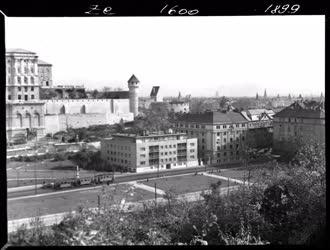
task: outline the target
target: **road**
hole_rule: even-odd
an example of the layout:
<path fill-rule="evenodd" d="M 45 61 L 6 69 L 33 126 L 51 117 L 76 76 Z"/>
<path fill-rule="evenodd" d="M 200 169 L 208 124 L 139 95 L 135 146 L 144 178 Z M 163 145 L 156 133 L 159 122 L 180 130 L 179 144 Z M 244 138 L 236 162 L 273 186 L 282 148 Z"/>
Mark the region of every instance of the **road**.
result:
<path fill-rule="evenodd" d="M 139 173 L 135 173 L 121 174 L 115 175 L 115 183 L 120 183 L 139 180 L 148 179 L 156 177 L 165 176 L 170 176 L 198 172 L 202 172 L 215 170 L 219 170 L 219 167 L 205 166 L 200 166 L 196 167 L 190 167 L 178 169 L 164 170 L 157 172 Z M 11 192 L 6 195 L 9 198 L 24 196 L 32 195 L 35 194 L 35 190 L 30 190 L 28 191 Z M 37 193 L 41 193 L 56 192 L 52 189 L 39 189 L 38 188 Z M 238 164 L 234 165 L 230 165 L 226 168 L 231 167 L 230 169 L 239 167 L 242 168 L 242 166 Z M 223 172 L 223 165 L 221 168 Z"/>

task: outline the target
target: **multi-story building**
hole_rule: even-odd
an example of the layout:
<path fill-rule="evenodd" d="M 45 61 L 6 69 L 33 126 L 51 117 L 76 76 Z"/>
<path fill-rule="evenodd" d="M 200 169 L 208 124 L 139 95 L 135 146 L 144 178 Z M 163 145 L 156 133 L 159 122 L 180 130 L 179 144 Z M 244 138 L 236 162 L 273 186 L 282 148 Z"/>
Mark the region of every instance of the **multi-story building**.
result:
<path fill-rule="evenodd" d="M 249 129 L 266 128 L 267 128 L 270 130 L 272 130 L 272 122 L 274 114 L 275 114 L 273 110 L 261 109 L 248 109 L 250 110 L 243 111 L 241 112 L 244 117 L 249 121 L 248 126 Z"/>
<path fill-rule="evenodd" d="M 177 100 L 172 100 L 174 101 L 170 101 L 168 106 L 169 110 L 170 111 L 176 113 L 189 113 L 189 102 Z"/>
<path fill-rule="evenodd" d="M 248 121 L 243 117 L 241 113 L 229 111 L 227 112 L 212 111 L 198 114 L 184 114 L 180 116 L 175 124 L 176 132 L 186 133 L 191 138 L 198 137 L 198 159 L 204 163 L 221 164 L 240 162 L 245 159 L 244 151 L 246 136 L 246 132 L 248 128 Z"/>
<path fill-rule="evenodd" d="M 39 136 L 43 135 L 45 130 L 44 121 L 44 102 L 39 100 L 39 93 L 40 87 L 38 75 L 38 57 L 36 53 L 21 49 L 11 49 L 6 51 L 6 128 L 7 140 L 11 141 L 11 138 L 15 138 L 25 136 L 32 130 Z"/>
<path fill-rule="evenodd" d="M 52 78 L 52 64 L 46 62 L 39 59 L 38 62 L 38 70 L 39 82 L 42 88 L 43 87 L 48 88 L 48 87 L 52 87 L 53 83 Z"/>
<path fill-rule="evenodd" d="M 143 135 L 129 134 L 114 134 L 112 138 L 104 139 L 101 143 L 101 157 L 112 166 L 117 166 L 132 172 L 157 171 L 167 169 L 187 167 L 194 167 L 198 166 L 197 153 L 197 138 L 188 138 L 186 134 L 180 133 L 162 133 L 148 134 L 144 133 Z"/>
<path fill-rule="evenodd" d="M 307 142 L 311 140 L 317 141 L 322 143 L 325 142 L 325 117 L 324 102 L 309 101 L 297 101 L 288 107 L 282 110 L 274 115 L 273 125 L 273 129 L 274 149 L 283 149 L 283 145 L 286 143 L 291 143 L 295 140 L 299 140 L 303 142 Z"/>
<path fill-rule="evenodd" d="M 275 114 L 273 110 L 261 109 L 249 109 L 241 112 L 244 117 L 248 120 L 247 143 L 248 146 L 254 148 L 268 148 L 272 147 L 272 143 L 273 119 L 274 114 Z"/>

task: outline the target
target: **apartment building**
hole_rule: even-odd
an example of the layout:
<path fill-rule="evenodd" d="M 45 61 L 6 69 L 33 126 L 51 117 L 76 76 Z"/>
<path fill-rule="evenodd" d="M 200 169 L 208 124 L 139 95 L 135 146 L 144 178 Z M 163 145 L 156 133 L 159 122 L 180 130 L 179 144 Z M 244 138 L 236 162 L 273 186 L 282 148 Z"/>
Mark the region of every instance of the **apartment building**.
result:
<path fill-rule="evenodd" d="M 244 150 L 246 137 L 246 133 L 248 128 L 248 121 L 239 112 L 227 111 L 219 112 L 221 111 L 211 111 L 213 112 L 198 113 L 194 114 L 190 113 L 181 115 L 175 125 L 176 132 L 186 133 L 189 138 L 198 138 L 198 156 L 200 163 L 221 164 L 240 162 L 245 159 Z"/>
<path fill-rule="evenodd" d="M 197 138 L 189 138 L 185 133 L 159 133 L 149 134 L 145 133 L 141 135 L 131 134 L 115 134 L 110 138 L 104 139 L 101 143 L 101 157 L 112 166 L 117 166 L 132 172 L 158 171 L 161 170 L 186 167 L 194 167 L 198 166 L 197 151 Z"/>
<path fill-rule="evenodd" d="M 283 149 L 283 145 L 288 142 L 291 143 L 295 140 L 299 139 L 299 140 L 307 142 L 311 140 L 317 141 L 321 143 L 325 143 L 325 115 L 324 102 L 310 101 L 307 100 L 303 101 L 297 101 L 292 104 L 288 107 L 282 110 L 274 115 L 273 125 L 273 129 L 274 149 Z"/>

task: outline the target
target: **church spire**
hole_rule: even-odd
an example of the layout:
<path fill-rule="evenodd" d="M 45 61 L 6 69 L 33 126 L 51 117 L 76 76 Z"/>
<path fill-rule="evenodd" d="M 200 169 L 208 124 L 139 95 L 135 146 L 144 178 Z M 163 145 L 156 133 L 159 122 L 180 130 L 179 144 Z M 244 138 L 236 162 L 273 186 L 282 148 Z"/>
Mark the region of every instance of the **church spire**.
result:
<path fill-rule="evenodd" d="M 267 93 L 265 88 L 264 93 L 264 98 L 267 98 Z"/>

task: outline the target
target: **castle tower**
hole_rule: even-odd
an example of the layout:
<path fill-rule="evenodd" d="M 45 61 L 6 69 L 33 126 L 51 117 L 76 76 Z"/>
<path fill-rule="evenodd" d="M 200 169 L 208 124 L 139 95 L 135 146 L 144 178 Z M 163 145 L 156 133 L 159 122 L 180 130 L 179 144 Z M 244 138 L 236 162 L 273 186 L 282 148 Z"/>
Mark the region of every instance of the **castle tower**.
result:
<path fill-rule="evenodd" d="M 131 111 L 134 115 L 135 118 L 138 114 L 138 95 L 139 81 L 134 74 L 133 74 L 129 80 L 128 81 L 129 95 L 129 99 L 130 113 Z"/>

